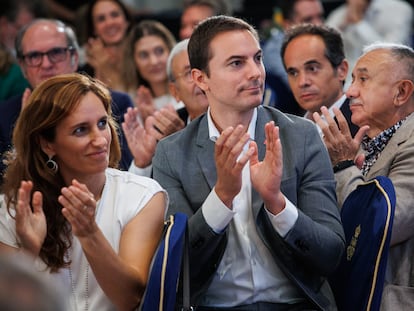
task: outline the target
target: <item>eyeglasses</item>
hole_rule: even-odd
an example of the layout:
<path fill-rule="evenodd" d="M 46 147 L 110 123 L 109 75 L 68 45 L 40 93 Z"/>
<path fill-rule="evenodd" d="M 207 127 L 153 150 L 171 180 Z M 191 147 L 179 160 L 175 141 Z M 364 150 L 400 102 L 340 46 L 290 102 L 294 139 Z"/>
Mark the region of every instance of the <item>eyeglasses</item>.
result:
<path fill-rule="evenodd" d="M 44 55 L 46 55 L 47 56 L 49 61 L 53 64 L 64 61 L 66 60 L 68 53 L 67 55 L 68 50 L 71 53 L 75 50 L 74 47 L 68 46 L 70 47 L 56 47 L 44 52 L 33 51 L 21 56 L 21 57 L 25 62 L 27 66 L 34 67 L 40 66 L 42 64 Z"/>
<path fill-rule="evenodd" d="M 192 76 L 191 73 L 191 69 L 189 69 L 175 76 L 175 80 L 180 79 L 178 78 L 182 78 L 185 80 L 183 81 L 189 82 L 193 82 Z"/>

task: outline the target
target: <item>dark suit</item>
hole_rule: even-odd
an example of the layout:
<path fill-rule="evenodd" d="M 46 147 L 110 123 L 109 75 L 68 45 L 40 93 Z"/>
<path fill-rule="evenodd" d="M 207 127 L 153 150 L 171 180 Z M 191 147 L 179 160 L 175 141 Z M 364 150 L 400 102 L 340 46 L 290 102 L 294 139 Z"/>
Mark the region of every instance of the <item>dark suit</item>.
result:
<path fill-rule="evenodd" d="M 187 125 L 189 116 L 189 114 L 186 108 L 187 107 L 183 107 L 179 109 L 178 108 L 177 113 L 182 121 L 183 121 L 185 125 Z"/>
<path fill-rule="evenodd" d="M 10 150 L 12 142 L 12 135 L 15 123 L 21 111 L 22 95 L 18 95 L 6 101 L 0 102 L 0 158 L 3 159 L 5 151 Z M 130 98 L 127 94 L 119 92 L 111 91 L 111 95 L 113 100 L 112 107 L 113 116 L 119 126 L 119 137 L 122 155 L 119 165 L 119 169 L 128 170 L 130 164 L 133 158 L 126 141 L 121 128 L 121 124 L 124 120 L 124 114 L 128 107 L 133 107 L 133 104 Z M 4 171 L 6 167 L 2 160 L 0 163 L 0 184 L 2 184 Z"/>
<path fill-rule="evenodd" d="M 351 118 L 352 113 L 350 109 L 350 101 L 348 97 L 341 106 L 340 109 L 340 110 L 344 116 L 347 121 L 347 122 L 352 136 L 353 138 L 359 129 L 360 128 L 356 125 L 352 123 Z M 337 121 L 336 118 L 335 116 L 335 121 Z"/>
<path fill-rule="evenodd" d="M 284 239 L 274 229 L 264 209 L 262 200 L 256 191 L 252 189 L 252 208 L 259 235 L 272 254 L 274 260 L 287 276 L 302 292 L 307 299 L 323 310 L 335 310 L 335 303 L 325 277 L 331 273 L 337 265 L 344 249 L 344 235 L 340 220 L 335 194 L 335 182 L 328 154 L 313 123 L 302 118 L 291 115 L 286 115 L 271 107 L 259 106 L 258 110 L 255 140 L 258 146 L 259 159 L 263 160 L 265 152 L 265 141 L 264 125 L 273 119 L 279 127 L 283 151 L 283 175 L 281 187 L 283 193 L 298 209 L 298 220 Z M 221 234 L 216 234 L 206 222 L 202 214 L 201 206 L 215 185 L 217 177 L 214 156 L 214 142 L 209 139 L 207 116 L 205 114 L 192 122 L 184 129 L 160 141 L 153 159 L 153 177 L 167 190 L 170 200 L 168 214 L 183 212 L 190 216 L 189 223 L 192 303 L 196 305 L 199 298 L 207 288 L 220 262 L 227 243 L 227 229 Z"/>

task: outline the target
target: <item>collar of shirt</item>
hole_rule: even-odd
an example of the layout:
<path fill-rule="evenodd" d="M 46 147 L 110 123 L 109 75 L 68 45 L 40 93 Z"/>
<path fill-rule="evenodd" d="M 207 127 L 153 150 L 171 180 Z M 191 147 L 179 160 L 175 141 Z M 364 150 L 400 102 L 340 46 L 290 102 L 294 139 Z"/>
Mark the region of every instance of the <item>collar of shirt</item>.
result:
<path fill-rule="evenodd" d="M 346 100 L 346 96 L 344 93 L 335 103 L 328 108 L 328 111 L 332 117 L 335 117 L 333 110 L 334 107 L 337 107 L 339 109 L 345 101 Z M 307 111 L 304 116 L 305 118 L 310 119 L 310 112 Z M 322 116 L 321 116 L 322 118 L 324 117 Z"/>
<path fill-rule="evenodd" d="M 335 116 L 333 110 L 334 107 L 336 107 L 339 109 L 345 101 L 346 100 L 346 96 L 344 93 L 336 102 L 328 108 L 328 111 L 330 115 L 334 118 Z M 322 131 L 319 126 L 315 123 L 317 127 L 318 132 L 322 138 L 323 134 Z M 304 116 L 304 118 L 310 119 L 310 113 L 308 112 L 306 112 Z M 323 115 L 320 116 L 322 117 L 320 118 L 325 119 Z"/>
<path fill-rule="evenodd" d="M 367 174 L 369 170 L 376 161 L 381 153 L 388 143 L 394 134 L 400 127 L 406 118 L 399 121 L 395 124 L 382 132 L 375 137 L 371 139 L 367 135 L 363 137 L 361 144 L 362 149 L 366 152 L 366 157 L 361 170 L 362 170 L 363 176 Z"/>
<path fill-rule="evenodd" d="M 331 116 L 334 117 L 335 117 L 333 110 L 334 107 L 338 108 L 339 110 L 340 108 L 345 101 L 346 100 L 346 96 L 344 93 L 331 107 L 330 106 L 328 110 Z"/>
<path fill-rule="evenodd" d="M 219 131 L 214 124 L 214 123 L 211 117 L 210 111 L 210 107 L 209 106 L 207 113 L 207 117 L 209 133 L 209 137 L 214 143 L 220 135 Z M 250 140 L 254 140 L 255 136 L 255 131 L 257 119 L 257 108 L 254 108 L 253 114 L 249 124 L 248 131 L 250 138 Z"/>

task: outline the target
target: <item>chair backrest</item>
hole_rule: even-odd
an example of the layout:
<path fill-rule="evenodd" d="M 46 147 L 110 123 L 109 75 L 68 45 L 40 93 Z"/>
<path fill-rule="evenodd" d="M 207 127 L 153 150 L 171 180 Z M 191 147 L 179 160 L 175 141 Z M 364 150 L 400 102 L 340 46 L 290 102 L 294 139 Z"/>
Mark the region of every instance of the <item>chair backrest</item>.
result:
<path fill-rule="evenodd" d="M 330 279 L 330 283 L 333 290 L 339 311 L 361 310 L 374 311 L 379 310 L 383 288 L 395 207 L 396 201 L 395 192 L 392 182 L 388 177 L 380 176 L 358 186 L 346 199 L 341 210 L 341 217 L 345 233 L 346 243 L 346 250 L 339 266 L 334 274 Z"/>
<path fill-rule="evenodd" d="M 146 290 L 139 310 L 144 311 L 172 311 L 175 309 L 178 286 L 180 275 L 185 258 L 188 254 L 186 252 L 187 244 L 186 246 L 187 232 L 187 216 L 181 212 L 170 216 L 165 222 L 163 235 L 158 248 L 154 256 L 152 264 Z M 189 302 L 189 293 L 188 296 L 188 304 Z"/>

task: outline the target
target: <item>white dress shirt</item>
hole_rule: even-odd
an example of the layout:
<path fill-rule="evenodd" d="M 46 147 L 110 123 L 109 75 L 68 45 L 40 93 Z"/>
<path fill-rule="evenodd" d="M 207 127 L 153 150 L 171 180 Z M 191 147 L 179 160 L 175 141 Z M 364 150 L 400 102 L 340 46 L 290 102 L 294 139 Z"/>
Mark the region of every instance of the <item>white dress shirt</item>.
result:
<path fill-rule="evenodd" d="M 302 296 L 296 288 L 275 263 L 271 254 L 258 235 L 252 212 L 251 182 L 250 177 L 249 163 L 246 163 L 242 173 L 242 187 L 240 193 L 233 199 L 233 209 L 231 210 L 219 199 L 214 188 L 201 207 L 204 217 L 211 228 L 216 232 L 222 232 L 228 225 L 228 243 L 222 259 L 218 268 L 214 275 L 213 280 L 205 294 L 201 300 L 200 305 L 205 306 L 228 307 L 254 303 L 261 301 L 279 303 L 294 303 L 302 300 Z M 298 217 L 297 208 L 286 198 L 286 208 L 276 216 L 266 210 L 272 224 L 277 232 L 284 237 L 294 225 Z M 208 110 L 208 122 L 210 139 L 215 141 L 220 134 L 212 121 Z M 257 118 L 257 111 L 255 110 L 248 129 L 251 139 L 255 138 L 255 129 Z M 245 144 L 245 152 L 249 144 Z"/>
<path fill-rule="evenodd" d="M 333 105 L 328 108 L 328 111 L 331 117 L 332 116 L 334 119 L 335 115 L 333 109 L 335 107 L 339 109 L 340 109 L 343 103 L 345 102 L 346 98 L 346 94 L 343 94 Z M 322 138 L 323 134 L 322 131 L 318 124 L 314 123 L 317 127 L 318 132 Z M 309 112 L 306 112 L 304 116 L 305 118 L 314 120 L 311 118 L 311 116 Z M 325 116 L 321 115 L 321 118 L 324 119 L 324 117 Z"/>

